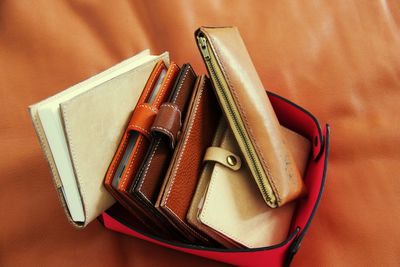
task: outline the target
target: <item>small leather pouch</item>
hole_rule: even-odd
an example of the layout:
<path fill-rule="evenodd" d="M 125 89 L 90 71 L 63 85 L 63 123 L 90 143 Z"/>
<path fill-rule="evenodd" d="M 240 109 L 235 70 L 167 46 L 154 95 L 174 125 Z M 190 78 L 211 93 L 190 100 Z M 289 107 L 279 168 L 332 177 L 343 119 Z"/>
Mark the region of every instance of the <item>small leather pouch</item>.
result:
<path fill-rule="evenodd" d="M 159 108 L 169 95 L 171 91 L 176 78 L 179 72 L 179 68 L 175 63 L 171 63 L 167 71 L 165 64 L 160 61 L 155 67 L 149 78 L 147 83 L 136 106 L 112 161 L 107 171 L 104 184 L 114 197 L 129 210 L 137 215 L 138 218 L 143 221 L 143 215 L 147 212 L 136 204 L 131 198 L 129 191 L 137 170 L 140 165 L 150 143 L 150 129 L 158 112 Z"/>
<path fill-rule="evenodd" d="M 203 74 L 197 79 L 189 108 L 182 130 L 166 175 L 157 200 L 156 206 L 180 231 L 185 236 L 192 242 L 197 243 L 208 243 L 207 239 L 190 226 L 186 221 L 186 217 L 202 166 L 202 161 L 205 151 L 211 144 L 213 135 L 217 127 L 220 114 L 220 110 L 209 81 Z"/>
<path fill-rule="evenodd" d="M 146 156 L 138 170 L 130 191 L 131 195 L 138 201 L 138 203 L 154 213 L 158 213 L 154 206 L 156 203 L 160 188 L 168 168 L 172 155 L 180 134 L 182 125 L 188 108 L 189 102 L 197 77 L 190 64 L 184 64 L 181 69 L 169 98 L 166 102 L 162 104 L 151 128 L 152 139 L 148 150 Z"/>
<path fill-rule="evenodd" d="M 265 201 L 270 207 L 275 208 L 285 204 L 305 193 L 305 188 L 299 172 L 294 163 L 293 158 L 279 129 L 279 123 L 245 46 L 239 32 L 236 27 L 209 28 L 202 27 L 196 31 L 197 43 L 209 73 L 220 104 L 235 137 L 238 142 L 241 151 Z"/>
<path fill-rule="evenodd" d="M 188 222 L 199 228 L 205 233 L 229 248 L 238 247 L 256 248 L 275 245 L 283 241 L 287 238 L 296 203 L 292 202 L 275 209 L 268 207 L 259 193 L 256 183 L 252 180 L 248 179 L 251 175 L 246 163 L 241 160 L 242 155 L 232 132 L 222 119 L 214 141 L 213 146 L 208 148 L 203 159 L 207 162 L 200 179 L 205 179 L 199 183 L 188 214 Z M 310 142 L 304 137 L 280 125 L 281 134 L 286 138 L 288 146 L 294 158 L 294 162 L 303 175 L 310 155 Z"/>

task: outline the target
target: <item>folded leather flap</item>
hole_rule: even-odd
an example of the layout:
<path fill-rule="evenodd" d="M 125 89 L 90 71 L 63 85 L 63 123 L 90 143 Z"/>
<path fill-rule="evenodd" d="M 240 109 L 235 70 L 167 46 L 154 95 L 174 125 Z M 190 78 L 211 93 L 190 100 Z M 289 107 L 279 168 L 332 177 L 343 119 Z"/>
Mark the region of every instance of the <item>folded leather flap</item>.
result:
<path fill-rule="evenodd" d="M 175 144 L 178 139 L 178 135 L 182 125 L 181 119 L 181 111 L 176 104 L 170 103 L 165 103 L 161 105 L 161 106 L 157 116 L 151 128 L 151 132 L 156 132 L 165 135 L 169 139 L 170 147 L 174 148 Z"/>
<path fill-rule="evenodd" d="M 241 160 L 239 156 L 227 149 L 220 147 L 209 147 L 206 151 L 204 158 L 204 161 L 211 161 L 216 162 L 223 165 L 224 166 L 235 171 L 240 169 L 241 167 Z"/>
<path fill-rule="evenodd" d="M 127 129 L 129 130 L 133 130 L 137 131 L 145 136 L 149 139 L 150 137 L 150 128 L 157 114 L 158 110 L 147 103 L 142 103 L 144 104 L 137 105 L 133 113 L 130 121 L 129 121 Z"/>

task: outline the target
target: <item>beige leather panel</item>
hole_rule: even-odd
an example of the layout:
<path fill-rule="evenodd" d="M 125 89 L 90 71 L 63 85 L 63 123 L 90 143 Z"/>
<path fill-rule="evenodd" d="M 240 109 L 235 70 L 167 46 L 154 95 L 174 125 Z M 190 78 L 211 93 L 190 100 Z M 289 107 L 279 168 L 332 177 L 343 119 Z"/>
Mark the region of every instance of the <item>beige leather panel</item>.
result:
<path fill-rule="evenodd" d="M 61 105 L 62 113 L 65 124 L 65 128 L 75 172 L 84 206 L 86 220 L 85 225 L 94 219 L 103 211 L 112 205 L 115 201 L 107 191 L 103 185 L 104 176 L 120 141 L 126 125 L 139 98 L 150 74 L 159 59 L 158 57 L 148 63 L 100 85 L 93 89 L 66 102 Z M 161 57 L 168 62 L 168 55 L 165 54 Z"/>
<path fill-rule="evenodd" d="M 211 176 L 203 206 L 199 213 L 199 220 L 203 223 L 221 234 L 246 247 L 254 248 L 274 245 L 284 241 L 287 236 L 296 202 L 289 203 L 279 208 L 273 209 L 266 206 L 256 184 L 252 178 L 249 170 L 244 162 L 240 170 L 235 171 L 221 164 L 216 163 L 212 171 Z M 307 139 L 283 127 L 279 127 L 288 141 L 288 146 L 294 156 L 295 163 L 303 173 L 309 157 L 310 148 L 310 144 Z M 222 139 L 221 148 L 226 150 L 235 154 L 240 154 L 239 148 L 230 129 L 227 129 Z"/>
<path fill-rule="evenodd" d="M 297 198 L 300 194 L 304 192 L 304 185 L 301 180 L 300 174 L 293 163 L 293 157 L 287 147 L 279 129 L 279 123 L 256 70 L 253 64 L 250 56 L 238 30 L 236 27 L 211 28 L 206 28 L 202 27 L 201 31 L 205 33 L 209 41 L 233 98 L 236 106 L 240 114 L 240 118 L 245 126 L 247 134 L 261 164 L 260 169 L 262 167 L 267 181 L 260 182 L 253 172 L 254 179 L 259 183 L 260 191 L 264 192 L 263 187 L 270 187 L 277 200 L 277 205 L 280 206 Z M 235 131 L 233 131 L 239 143 L 240 148 L 242 152 L 246 151 L 244 141 L 241 141 L 241 135 Z M 255 170 L 251 168 L 251 161 L 250 157 L 247 162 L 250 166 L 250 170 Z"/>

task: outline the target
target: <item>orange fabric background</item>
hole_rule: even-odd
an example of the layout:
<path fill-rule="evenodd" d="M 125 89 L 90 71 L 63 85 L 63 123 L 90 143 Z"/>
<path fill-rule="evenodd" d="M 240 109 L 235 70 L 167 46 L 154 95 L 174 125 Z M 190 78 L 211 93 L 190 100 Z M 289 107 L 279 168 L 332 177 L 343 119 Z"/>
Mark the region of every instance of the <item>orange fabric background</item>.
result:
<path fill-rule="evenodd" d="M 204 71 L 193 37 L 194 30 L 201 25 L 234 25 L 238 26 L 266 88 L 292 100 L 309 110 L 320 119 L 321 123 L 328 122 L 332 125 L 332 145 L 326 190 L 315 219 L 292 266 L 400 266 L 400 209 L 400 166 L 400 114 L 400 58 L 399 3 L 394 1 L 295 1 L 103 1 L 23 1 L 3 0 L 0 4 L 0 217 L 0 266 L 205 266 L 223 266 L 218 263 L 176 252 L 107 231 L 95 221 L 82 231 L 74 230 L 65 219 L 52 184 L 47 164 L 41 151 L 28 115 L 27 106 L 70 86 L 146 48 L 158 53 L 167 50 L 171 52 L 171 58 L 181 64 L 189 60 L 198 72 Z"/>

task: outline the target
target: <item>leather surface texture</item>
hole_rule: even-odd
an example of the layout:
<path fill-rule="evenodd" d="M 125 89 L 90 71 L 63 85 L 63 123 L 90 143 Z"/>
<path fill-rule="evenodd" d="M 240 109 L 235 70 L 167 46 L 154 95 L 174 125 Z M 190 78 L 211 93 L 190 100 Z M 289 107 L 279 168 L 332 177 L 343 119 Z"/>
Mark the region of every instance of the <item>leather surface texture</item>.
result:
<path fill-rule="evenodd" d="M 247 154 L 247 147 L 251 146 L 255 157 L 245 157 L 249 166 L 254 158 L 258 158 L 261 166 L 256 168 L 249 167 L 268 205 L 271 205 L 266 192 L 275 196 L 276 200 L 273 207 L 281 206 L 299 197 L 304 191 L 304 185 L 299 172 L 294 163 L 293 157 L 285 142 L 279 128 L 279 123 L 260 79 L 241 37 L 239 30 L 235 27 L 210 28 L 202 27 L 198 30 L 205 35 L 209 42 L 212 53 L 215 57 L 216 62 L 221 70 L 227 89 L 216 89 L 220 104 L 225 102 L 224 94 L 230 94 L 232 99 L 231 104 L 222 104 L 224 112 L 242 151 L 243 155 Z M 243 134 L 236 130 L 238 128 L 227 106 L 233 106 L 237 109 L 244 128 L 249 139 L 248 143 L 243 138 Z M 256 177 L 255 169 L 261 169 L 264 174 L 263 178 Z M 221 95 L 220 90 L 226 91 Z M 213 81 L 215 89 L 217 87 Z"/>
<path fill-rule="evenodd" d="M 168 97 L 167 101 L 162 104 L 159 109 L 156 117 L 150 129 L 152 138 L 147 151 L 137 170 L 132 184 L 129 189 L 130 198 L 145 211 L 144 216 L 149 220 L 155 221 L 158 226 L 163 226 L 169 234 L 173 240 L 187 240 L 179 232 L 174 225 L 169 222 L 155 207 L 156 201 L 174 150 L 173 151 L 182 123 L 182 117 L 185 116 L 187 108 L 196 79 L 196 76 L 190 64 L 184 64 L 176 78 L 175 82 Z"/>
<path fill-rule="evenodd" d="M 136 125 L 136 122 L 140 122 L 141 116 L 144 116 L 145 114 L 138 113 L 137 121 L 134 121 L 134 125 L 133 129 L 139 128 L 139 131 L 143 131 L 147 133 L 146 135 L 139 135 L 137 139 L 137 144 L 132 152 L 128 165 L 124 172 L 118 185 L 118 191 L 128 196 L 129 198 L 129 190 L 135 176 L 136 172 L 140 165 L 144 157 L 150 142 L 150 129 L 158 112 L 158 110 L 162 103 L 165 102 L 171 91 L 176 78 L 179 72 L 179 66 L 172 61 L 166 73 L 159 90 L 156 94 L 155 98 L 151 105 L 145 106 L 150 109 L 156 110 L 154 116 L 146 118 L 150 122 L 140 125 Z M 142 95 L 144 97 L 141 103 L 144 103 L 148 97 L 152 94 L 155 84 L 150 81 L 150 90 L 145 89 Z M 131 131 L 132 123 L 129 123 L 127 130 L 127 135 Z M 124 143 L 126 139 L 124 138 L 120 141 Z M 145 130 L 142 126 L 148 126 Z"/>
<path fill-rule="evenodd" d="M 136 175 L 135 182 L 132 186 L 130 192 L 144 202 L 150 208 L 155 206 L 159 191 L 166 173 L 173 153 L 173 149 L 178 138 L 178 133 L 180 132 L 188 107 L 196 80 L 196 76 L 190 64 L 184 64 L 177 78 L 173 89 L 167 102 L 162 104 L 155 120 L 151 128 L 153 135 L 149 149 Z M 168 134 L 170 128 L 175 133 Z"/>
<path fill-rule="evenodd" d="M 181 118 L 182 117 L 181 112 L 178 106 L 174 104 L 168 103 L 164 103 L 160 108 L 159 114 L 151 127 L 151 131 L 161 133 L 169 139 L 169 144 L 171 148 L 174 148 L 176 142 L 178 138 L 178 133 L 182 125 Z"/>
<path fill-rule="evenodd" d="M 113 158 L 111 162 L 105 175 L 104 184 L 108 191 L 114 195 L 114 197 L 120 201 L 123 201 L 123 196 L 119 196 L 118 188 L 114 188 L 112 184 L 117 168 L 121 160 L 128 143 L 129 137 L 136 128 L 140 130 L 135 147 L 133 149 L 138 149 L 138 145 L 149 141 L 143 140 L 147 138 L 144 137 L 142 133 L 146 134 L 150 131 L 136 125 L 136 121 L 140 119 L 141 114 L 139 112 L 135 112 L 136 106 L 145 109 L 149 110 L 147 114 L 153 115 L 158 110 L 151 107 L 145 103 L 146 100 L 151 93 L 155 86 L 157 80 L 160 76 L 162 72 L 167 70 L 167 66 L 160 60 L 154 67 L 151 73 L 147 78 L 145 85 L 142 89 L 142 91 L 135 107 L 132 108 L 132 114 L 130 119 L 120 141 Z M 119 187 L 120 183 L 122 188 L 123 181 L 127 181 L 129 178 L 128 172 L 130 172 L 127 167 L 121 175 L 121 179 L 117 186 Z M 133 150 L 129 159 L 128 163 L 132 162 L 132 157 L 137 154 Z M 142 121 L 141 126 L 144 126 Z M 148 117 L 147 120 L 151 120 Z"/>
<path fill-rule="evenodd" d="M 124 134 L 116 151 L 113 159 L 107 171 L 104 184 L 117 200 L 135 216 L 139 220 L 148 225 L 155 232 L 160 232 L 162 236 L 168 235 L 169 230 L 164 228 L 163 224 L 158 224 L 158 220 L 153 216 L 145 216 L 149 212 L 135 201 L 137 200 L 130 195 L 130 188 L 136 176 L 136 171 L 140 166 L 150 143 L 150 128 L 158 112 L 159 107 L 168 97 L 172 89 L 176 78 L 179 72 L 179 66 L 172 62 L 167 69 L 164 63 L 161 60 L 155 67 L 142 91 L 136 107 L 134 108 L 132 117 L 128 124 Z M 130 136 L 135 130 L 138 134 L 137 139 L 130 155 L 126 166 L 121 175 L 117 188 L 112 187 L 112 182 L 118 166 L 121 160 L 127 145 Z M 158 80 L 162 78 L 162 81 L 158 90 L 154 95 L 154 91 L 157 88 Z M 149 104 L 149 99 L 153 94 L 155 99 Z M 160 76 L 166 71 L 165 77 Z"/>
<path fill-rule="evenodd" d="M 224 238 L 231 239 L 242 246 L 252 248 L 271 246 L 284 241 L 288 236 L 291 222 L 296 203 L 295 201 L 281 207 L 273 209 L 266 205 L 259 191 L 257 186 L 251 178 L 251 174 L 246 164 L 243 164 L 239 170 L 234 170 L 228 167 L 224 164 L 216 163 L 213 168 L 208 178 L 202 177 L 210 182 L 204 195 L 203 205 L 198 206 L 198 220 L 209 227 L 209 231 L 214 231 L 220 234 Z M 293 155 L 294 163 L 301 173 L 305 171 L 310 154 L 310 143 L 307 139 L 281 126 L 279 128 L 287 143 L 288 148 Z M 219 147 L 225 150 L 229 153 L 240 155 L 240 150 L 232 132 L 229 128 L 226 128 Z"/>
<path fill-rule="evenodd" d="M 217 128 L 219 117 L 219 109 L 217 100 L 212 90 L 210 82 L 206 76 L 202 75 L 198 77 L 184 124 L 182 128 L 182 134 L 175 150 L 157 200 L 156 207 L 168 217 L 182 232 L 187 234 L 189 239 L 194 241 L 198 240 L 203 241 L 207 240 L 189 225 L 186 220 L 186 215 L 189 209 L 190 203 L 195 191 L 196 185 L 200 174 L 202 163 L 202 159 L 206 149 L 211 144 L 213 136 Z"/>
<path fill-rule="evenodd" d="M 235 248 L 240 246 L 231 239 L 226 239 L 219 235 L 216 231 L 212 231 L 208 226 L 199 221 L 198 216 L 200 205 L 203 201 L 204 195 L 208 187 L 210 179 L 215 164 L 212 160 L 204 163 L 197 183 L 195 192 L 194 192 L 186 218 L 189 224 L 193 227 L 221 245 L 226 248 Z M 214 147 L 219 147 L 224 136 L 227 125 L 225 119 L 221 118 L 219 122 L 211 144 Z M 209 148 L 207 148 L 203 161 L 206 160 Z"/>
<path fill-rule="evenodd" d="M 146 78 L 158 60 L 169 62 L 168 56 L 164 54 L 143 65 L 127 71 L 117 78 L 106 81 L 92 88 L 87 91 L 61 103 L 60 107 L 65 131 L 65 137 L 69 145 L 71 160 L 75 169 L 75 173 L 85 213 L 85 222 L 77 224 L 72 220 L 66 206 L 56 166 L 40 121 L 37 114 L 37 108 L 44 103 L 51 103 L 57 96 L 49 98 L 30 107 L 33 123 L 52 171 L 53 179 L 60 194 L 60 199 L 66 210 L 66 214 L 72 224 L 79 227 L 85 226 L 96 218 L 106 207 L 110 207 L 115 201 L 102 185 L 104 174 L 117 146 L 117 142 L 122 134 L 121 127 L 125 126 L 133 105 L 134 107 L 140 96 L 139 88 L 143 87 L 147 80 Z M 85 85 L 81 84 L 62 92 L 60 96 L 76 91 Z M 94 78 L 99 80 L 108 74 L 104 72 Z M 126 60 L 119 66 L 127 66 Z M 106 129 L 99 130 L 105 125 L 109 125 Z M 108 109 L 104 109 L 105 105 L 109 105 Z M 116 118 L 115 114 L 120 114 Z M 137 82 L 132 85 L 133 81 Z"/>
<path fill-rule="evenodd" d="M 199 75 L 206 72 L 192 34 L 200 25 L 217 26 L 237 25 L 265 88 L 291 100 L 313 113 L 323 124 L 328 121 L 332 127 L 332 133 L 327 182 L 321 204 L 291 266 L 398 266 L 400 262 L 399 196 L 400 180 L 395 174 L 400 173 L 400 114 L 398 110 L 400 99 L 400 5 L 398 1 L 357 1 L 351 0 L 298 2 L 294 1 L 216 1 L 212 0 L 196 1 L 83 1 L 24 1 L 2 0 L 0 6 L 0 143 L 0 208 L 2 215 L 0 226 L 0 266 L 193 266 L 227 266 L 222 264 L 165 248 L 106 230 L 97 222 L 90 223 L 83 231 L 78 231 L 69 224 L 60 205 L 47 163 L 43 155 L 27 111 L 27 106 L 79 82 L 147 48 L 154 54 L 169 51 L 172 59 L 179 64 L 190 62 Z"/>

